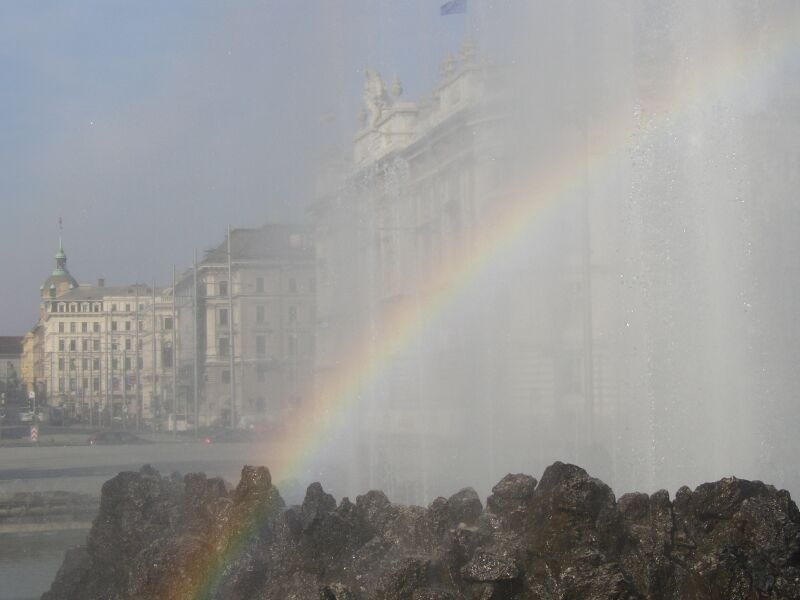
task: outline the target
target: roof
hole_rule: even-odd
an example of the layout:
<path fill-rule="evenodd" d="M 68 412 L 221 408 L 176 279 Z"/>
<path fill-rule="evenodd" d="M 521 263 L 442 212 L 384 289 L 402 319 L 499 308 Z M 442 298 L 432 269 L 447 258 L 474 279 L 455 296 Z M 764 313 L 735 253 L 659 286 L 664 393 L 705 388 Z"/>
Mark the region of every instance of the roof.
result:
<path fill-rule="evenodd" d="M 46 292 L 50 289 L 51 286 L 57 287 L 61 283 L 66 283 L 70 286 L 78 287 L 77 281 L 72 276 L 69 272 L 65 271 L 58 272 L 54 271 L 45 281 L 42 285 L 41 289 Z"/>
<path fill-rule="evenodd" d="M 151 296 L 153 292 L 153 288 L 144 284 L 133 284 L 129 286 L 120 286 L 116 287 L 82 284 L 77 287 L 72 289 L 57 297 L 58 301 L 102 300 L 107 297 L 135 297 L 138 291 L 138 296 L 142 297 Z M 160 295 L 163 291 L 163 289 L 156 288 L 156 294 Z"/>
<path fill-rule="evenodd" d="M 233 260 L 253 260 L 273 258 L 312 258 L 314 254 L 310 227 L 294 224 L 267 224 L 258 228 L 240 228 L 231 230 L 231 252 Z M 219 262 L 227 261 L 227 238 L 226 241 L 206 252 L 202 263 Z"/>
<path fill-rule="evenodd" d="M 23 336 L 0 336 L 0 355 L 22 355 L 22 344 Z"/>

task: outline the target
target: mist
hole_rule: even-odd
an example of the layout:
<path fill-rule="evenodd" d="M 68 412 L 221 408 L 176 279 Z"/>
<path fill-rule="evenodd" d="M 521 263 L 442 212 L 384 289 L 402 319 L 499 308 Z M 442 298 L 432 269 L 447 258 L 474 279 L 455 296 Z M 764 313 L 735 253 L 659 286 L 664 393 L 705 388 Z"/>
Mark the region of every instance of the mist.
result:
<path fill-rule="evenodd" d="M 349 361 L 367 362 L 347 400 L 335 396 L 323 402 L 332 433 L 310 471 L 343 493 L 378 486 L 398 500 L 423 502 L 462 485 L 478 485 L 482 493 L 507 472 L 537 472 L 555 460 L 576 461 L 618 491 L 670 489 L 732 475 L 769 481 L 796 492 L 799 484 L 791 459 L 797 452 L 797 378 L 791 365 L 798 341 L 791 307 L 798 280 L 793 235 L 799 214 L 792 200 L 797 181 L 798 54 L 788 31 L 799 16 L 793 3 L 703 2 L 688 6 L 650 2 L 478 3 L 465 27 L 470 49 L 452 47 L 453 65 L 444 64 L 439 85 L 414 101 L 419 112 L 409 143 L 355 155 L 338 182 L 324 187 L 315 217 L 318 235 L 318 355 L 320 396 L 325 398 L 326 369 L 355 368 Z M 465 70 L 475 75 L 464 108 L 448 111 L 448 80 Z M 405 94 L 385 107 L 402 113 Z"/>

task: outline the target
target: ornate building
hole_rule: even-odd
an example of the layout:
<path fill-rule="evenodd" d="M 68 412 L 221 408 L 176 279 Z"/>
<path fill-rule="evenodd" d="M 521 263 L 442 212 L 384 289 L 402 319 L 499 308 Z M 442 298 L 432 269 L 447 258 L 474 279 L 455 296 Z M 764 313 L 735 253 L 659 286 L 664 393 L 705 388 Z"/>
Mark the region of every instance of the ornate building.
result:
<path fill-rule="evenodd" d="M 63 246 L 60 242 L 56 258 L 56 268 L 41 287 L 40 319 L 29 335 L 24 362 L 31 366 L 31 380 L 27 383 L 34 386 L 40 398 L 46 398 L 50 405 L 64 408 L 68 415 L 94 425 L 147 423 L 158 427 L 171 411 L 174 328 L 171 291 L 140 284 L 121 287 L 107 287 L 101 278 L 96 285 L 78 284 L 69 271 Z"/>
<path fill-rule="evenodd" d="M 355 392 L 358 411 L 342 442 L 352 447 L 348 488 L 381 487 L 397 500 L 419 502 L 462 484 L 463 464 L 471 464 L 473 480 L 493 482 L 511 469 L 535 470 L 548 456 L 588 460 L 592 419 L 603 413 L 613 375 L 602 349 L 605 321 L 587 307 L 594 280 L 594 294 L 605 294 L 595 263 L 601 252 L 588 259 L 585 205 L 578 201 L 565 206 L 552 226 L 553 244 L 523 237 L 504 253 L 499 232 L 513 227 L 507 216 L 525 212 L 520 203 L 532 201 L 517 181 L 536 189 L 526 162 L 519 160 L 519 147 L 544 153 L 552 142 L 513 129 L 526 121 L 509 114 L 507 71 L 482 63 L 468 41 L 457 57 L 448 56 L 441 65 L 441 79 L 428 100 L 405 102 L 398 82 L 389 92 L 378 74 L 367 70 L 361 126 L 354 139 L 352 165 L 320 194 L 312 210 L 316 229 L 318 282 L 317 376 L 319 398 L 343 369 L 357 370 L 352 357 L 377 365 Z"/>

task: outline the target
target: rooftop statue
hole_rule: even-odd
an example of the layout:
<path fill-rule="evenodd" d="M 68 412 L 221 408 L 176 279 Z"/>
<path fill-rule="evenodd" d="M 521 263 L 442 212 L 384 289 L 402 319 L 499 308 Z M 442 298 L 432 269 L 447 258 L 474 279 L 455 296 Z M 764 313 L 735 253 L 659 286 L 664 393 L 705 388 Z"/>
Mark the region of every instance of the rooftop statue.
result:
<path fill-rule="evenodd" d="M 390 99 L 387 93 L 384 81 L 378 72 L 367 69 L 365 71 L 365 82 L 362 95 L 365 106 L 368 112 L 368 118 L 367 125 L 374 128 L 380 119 L 384 111 L 390 104 Z"/>

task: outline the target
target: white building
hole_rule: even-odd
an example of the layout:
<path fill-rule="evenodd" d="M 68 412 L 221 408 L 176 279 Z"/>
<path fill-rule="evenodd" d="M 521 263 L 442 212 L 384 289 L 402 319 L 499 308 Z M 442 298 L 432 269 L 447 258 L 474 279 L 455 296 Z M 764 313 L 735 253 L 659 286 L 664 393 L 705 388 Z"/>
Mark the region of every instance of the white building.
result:
<path fill-rule="evenodd" d="M 158 428 L 171 410 L 174 331 L 171 291 L 140 284 L 122 287 L 106 287 L 102 278 L 96 285 L 78 284 L 68 271 L 66 256 L 61 246 L 56 256 L 56 269 L 42 287 L 40 321 L 43 332 L 42 380 L 38 382 L 39 394 L 48 399 L 50 405 L 63 407 L 69 415 L 94 425 L 125 424 L 145 424 Z"/>

